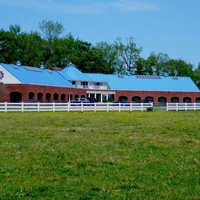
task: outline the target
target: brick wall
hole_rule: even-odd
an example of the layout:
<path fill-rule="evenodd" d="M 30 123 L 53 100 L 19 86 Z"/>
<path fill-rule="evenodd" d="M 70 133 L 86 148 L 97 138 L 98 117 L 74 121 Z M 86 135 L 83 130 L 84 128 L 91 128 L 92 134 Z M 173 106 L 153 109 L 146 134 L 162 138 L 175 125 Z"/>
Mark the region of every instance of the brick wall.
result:
<path fill-rule="evenodd" d="M 54 94 L 58 94 L 58 102 L 61 102 L 61 95 L 66 95 L 66 103 L 68 100 L 68 95 L 71 94 L 71 99 L 74 99 L 76 95 L 81 96 L 87 96 L 86 91 L 86 89 L 71 88 L 61 87 L 43 86 L 41 85 L 19 84 L 4 84 L 0 83 L 0 101 L 3 102 L 10 102 L 10 93 L 14 92 L 18 92 L 21 93 L 21 101 L 26 102 L 30 101 L 29 100 L 29 94 L 30 92 L 34 93 L 34 97 L 33 101 L 36 102 L 38 101 L 37 97 L 38 93 L 42 93 L 43 97 L 42 102 L 45 102 L 46 98 L 46 94 L 50 92 L 51 96 L 50 102 L 54 102 Z M 191 102 L 196 102 L 197 97 L 200 101 L 200 92 L 181 92 L 159 91 L 121 91 L 118 90 L 114 91 L 115 92 L 114 101 L 117 101 L 121 96 L 125 96 L 131 103 L 133 96 L 137 96 L 141 98 L 141 100 L 145 99 L 147 96 L 155 98 L 154 99 L 154 103 L 158 103 L 158 98 L 162 97 L 166 97 L 166 102 L 171 102 L 171 98 L 175 97 L 179 98 L 179 102 L 183 102 L 185 97 L 191 98 Z"/>

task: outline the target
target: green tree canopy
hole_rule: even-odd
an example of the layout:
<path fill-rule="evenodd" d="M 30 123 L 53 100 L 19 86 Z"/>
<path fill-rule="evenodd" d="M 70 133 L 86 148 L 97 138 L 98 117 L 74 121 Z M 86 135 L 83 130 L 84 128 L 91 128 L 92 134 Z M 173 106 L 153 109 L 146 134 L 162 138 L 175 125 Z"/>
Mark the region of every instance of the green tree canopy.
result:
<path fill-rule="evenodd" d="M 45 39 L 47 39 L 49 41 L 53 41 L 55 39 L 59 37 L 59 35 L 63 33 L 64 32 L 64 28 L 62 24 L 57 22 L 55 22 L 52 20 L 43 20 L 43 21 L 39 23 L 39 28 L 41 31 Z"/>
<path fill-rule="evenodd" d="M 47 20 L 43 20 L 39 25 L 39 28 L 42 33 L 43 37 L 37 32 L 32 31 L 29 33 L 21 32 L 21 28 L 18 24 L 10 26 L 9 31 L 0 30 L 0 62 L 7 63 L 15 63 L 19 60 L 23 66 L 24 65 L 39 67 L 41 62 L 43 62 L 45 67 L 49 69 L 56 66 L 62 68 L 71 62 L 77 66 L 82 72 L 101 73 L 110 74 L 114 73 L 127 74 L 151 75 L 188 76 L 192 78 L 196 84 L 200 87 L 200 64 L 197 69 L 194 69 L 192 64 L 181 59 L 171 59 L 167 54 L 161 53 L 151 53 L 146 59 L 141 57 L 142 47 L 138 48 L 133 37 L 126 38 L 126 42 L 125 44 L 119 36 L 113 43 L 109 44 L 103 41 L 93 45 L 89 42 L 84 41 L 78 38 L 75 38 L 70 34 L 60 37 L 60 35 L 64 32 L 64 28 L 62 24 L 57 22 Z"/>
<path fill-rule="evenodd" d="M 114 42 L 115 46 L 115 47 L 118 53 L 119 62 L 118 63 L 119 68 L 115 70 L 120 71 L 122 72 L 120 73 L 126 73 L 126 71 L 131 72 L 129 73 L 134 73 L 135 67 L 136 67 L 135 64 L 138 59 L 139 59 L 142 48 L 137 48 L 135 41 L 134 43 L 134 38 L 132 37 L 127 38 L 126 43 L 126 44 L 123 43 L 121 38 L 120 37 Z"/>
<path fill-rule="evenodd" d="M 10 31 L 11 32 L 15 34 L 15 35 L 19 34 L 21 30 L 21 26 L 18 24 L 14 25 L 10 25 L 9 29 Z"/>

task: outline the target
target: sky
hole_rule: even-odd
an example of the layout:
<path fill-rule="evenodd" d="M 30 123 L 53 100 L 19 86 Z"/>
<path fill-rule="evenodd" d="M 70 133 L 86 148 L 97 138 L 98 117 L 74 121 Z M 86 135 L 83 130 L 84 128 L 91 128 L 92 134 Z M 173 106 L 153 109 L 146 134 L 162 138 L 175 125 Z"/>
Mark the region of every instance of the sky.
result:
<path fill-rule="evenodd" d="M 200 14 L 199 10 L 200 6 L 200 0 L 0 0 L 0 29 L 9 30 L 10 25 L 20 25 L 22 32 L 40 31 L 38 27 L 40 22 L 44 20 L 50 20 L 61 23 L 65 30 L 64 35 L 71 33 L 73 37 L 90 43 L 94 45 L 100 42 L 105 42 L 112 44 L 120 36 L 125 45 L 127 38 L 133 37 L 138 48 L 142 47 L 141 57 L 146 58 L 152 53 L 156 54 L 161 53 L 167 54 L 172 59 L 181 59 L 197 67 L 200 62 Z"/>

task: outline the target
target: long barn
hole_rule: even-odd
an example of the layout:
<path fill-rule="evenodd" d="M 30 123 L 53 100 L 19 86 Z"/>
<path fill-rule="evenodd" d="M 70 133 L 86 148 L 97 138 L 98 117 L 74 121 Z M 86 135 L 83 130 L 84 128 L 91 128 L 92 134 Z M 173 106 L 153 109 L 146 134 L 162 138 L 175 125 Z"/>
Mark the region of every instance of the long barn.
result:
<path fill-rule="evenodd" d="M 10 64 L 0 63 L 0 101 L 3 102 L 68 102 L 69 100 L 81 97 L 94 98 L 99 102 L 110 101 L 127 100 L 131 102 L 152 101 L 157 104 L 164 104 L 167 102 L 200 102 L 200 92 L 198 88 L 191 79 L 190 77 L 168 76 L 142 75 L 103 74 L 97 73 L 83 73 L 74 65 L 70 63 L 63 69 L 55 68 L 51 70 L 45 69 L 43 65 L 39 68 L 21 65 L 19 62 L 16 64 Z"/>

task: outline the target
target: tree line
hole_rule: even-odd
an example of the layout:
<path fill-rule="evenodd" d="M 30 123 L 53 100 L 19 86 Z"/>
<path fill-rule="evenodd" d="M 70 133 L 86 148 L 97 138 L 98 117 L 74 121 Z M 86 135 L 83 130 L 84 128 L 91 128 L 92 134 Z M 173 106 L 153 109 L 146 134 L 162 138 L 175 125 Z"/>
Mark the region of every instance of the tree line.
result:
<path fill-rule="evenodd" d="M 153 51 L 146 59 L 141 57 L 142 47 L 137 47 L 133 37 L 129 37 L 124 41 L 119 37 L 111 44 L 102 41 L 93 45 L 89 42 L 80 40 L 79 38 L 74 38 L 71 33 L 61 36 L 64 31 L 64 27 L 61 23 L 48 20 L 43 20 L 38 27 L 40 31 L 31 31 L 30 33 L 22 32 L 20 25 L 10 25 L 9 30 L 10 31 L 0 30 L 0 62 L 7 63 L 15 63 L 19 60 L 23 65 L 39 67 L 42 63 L 48 69 L 55 67 L 63 68 L 71 62 L 77 66 L 82 72 L 99 73 L 111 74 L 113 73 L 124 74 L 170 76 L 190 76 L 200 89 L 200 63 L 196 69 L 191 63 L 190 63 L 182 59 L 171 59 L 167 54 L 161 53 L 155 54 Z"/>

